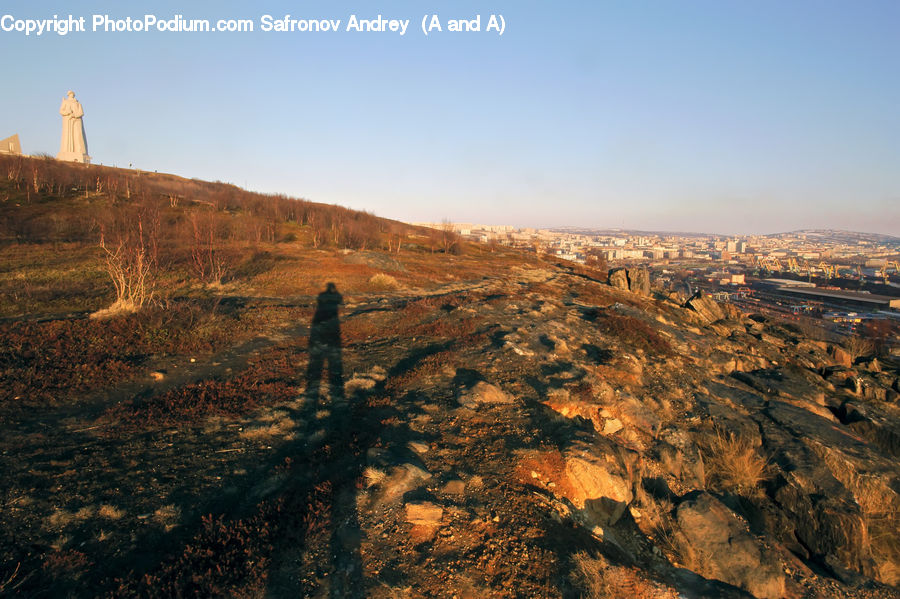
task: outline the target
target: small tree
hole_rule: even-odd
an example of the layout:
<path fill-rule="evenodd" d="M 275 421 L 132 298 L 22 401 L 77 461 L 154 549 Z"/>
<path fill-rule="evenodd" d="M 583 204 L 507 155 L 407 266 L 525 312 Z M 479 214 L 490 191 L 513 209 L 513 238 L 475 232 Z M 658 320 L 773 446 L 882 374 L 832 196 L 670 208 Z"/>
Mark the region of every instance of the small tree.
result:
<path fill-rule="evenodd" d="M 113 226 L 110 231 L 101 230 L 100 246 L 105 255 L 105 269 L 113 284 L 117 298 L 111 306 L 94 314 L 95 317 L 111 316 L 120 313 L 135 313 L 152 300 L 154 293 L 154 262 L 147 248 L 142 215 L 138 214 L 134 227 L 120 226 Z"/>
<path fill-rule="evenodd" d="M 459 253 L 460 245 L 460 237 L 458 233 L 456 233 L 453 223 L 446 219 L 443 219 L 440 231 L 440 241 L 441 247 L 444 253 Z"/>
<path fill-rule="evenodd" d="M 869 355 L 873 353 L 875 349 L 875 345 L 870 338 L 868 339 L 858 334 L 854 334 L 846 340 L 845 347 L 850 356 L 853 361 L 861 357 Z"/>
<path fill-rule="evenodd" d="M 227 272 L 227 262 L 222 253 L 217 235 L 215 214 L 207 211 L 193 211 L 190 216 L 190 221 L 192 238 L 191 253 L 192 266 L 195 273 L 201 281 L 209 283 L 214 282 L 220 282 Z"/>

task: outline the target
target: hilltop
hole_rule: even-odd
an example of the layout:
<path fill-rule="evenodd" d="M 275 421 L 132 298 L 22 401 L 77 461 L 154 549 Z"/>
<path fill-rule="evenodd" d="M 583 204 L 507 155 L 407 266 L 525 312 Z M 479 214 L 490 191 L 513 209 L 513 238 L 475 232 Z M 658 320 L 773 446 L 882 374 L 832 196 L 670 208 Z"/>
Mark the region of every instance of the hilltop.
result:
<path fill-rule="evenodd" d="M 123 170 L 0 156 L 0 291 L 0 468 L 4 472 L 0 502 L 0 594 L 34 596 L 695 597 L 896 597 L 900 580 L 900 405 L 900 363 L 874 343 L 820 339 L 812 332 L 703 297 L 686 298 L 654 291 L 641 270 L 607 273 L 513 249 L 464 242 L 448 231 L 426 230 L 333 206 L 243 191 L 233 186 Z"/>

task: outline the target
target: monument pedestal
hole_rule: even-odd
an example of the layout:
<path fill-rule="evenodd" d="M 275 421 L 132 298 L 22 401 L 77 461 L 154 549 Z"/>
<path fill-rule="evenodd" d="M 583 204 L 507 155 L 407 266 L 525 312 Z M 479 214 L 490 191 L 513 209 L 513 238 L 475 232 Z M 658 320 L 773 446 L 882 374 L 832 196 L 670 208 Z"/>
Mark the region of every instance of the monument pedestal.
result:
<path fill-rule="evenodd" d="M 59 152 L 56 158 L 57 160 L 77 162 L 81 163 L 90 164 L 91 157 L 86 154 L 82 154 L 75 152 Z"/>

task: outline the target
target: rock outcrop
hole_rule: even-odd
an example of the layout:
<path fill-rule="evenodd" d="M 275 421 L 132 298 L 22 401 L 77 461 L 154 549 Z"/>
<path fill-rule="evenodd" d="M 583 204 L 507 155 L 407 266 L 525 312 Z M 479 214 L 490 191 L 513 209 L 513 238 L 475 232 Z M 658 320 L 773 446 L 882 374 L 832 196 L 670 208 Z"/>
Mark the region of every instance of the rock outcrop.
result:
<path fill-rule="evenodd" d="M 627 290 L 639 295 L 649 296 L 650 292 L 650 281 L 649 274 L 646 268 L 642 267 L 629 269 L 623 268 L 614 268 L 609 270 L 608 277 L 608 284 L 613 287 L 620 289 Z"/>
<path fill-rule="evenodd" d="M 742 588 L 759 598 L 778 599 L 785 596 L 785 577 L 778 560 L 770 548 L 766 547 L 750 534 L 747 523 L 730 509 L 708 493 L 701 493 L 680 503 L 677 509 L 677 519 L 680 540 L 685 546 L 684 552 L 696 571 L 705 577 L 720 580 Z"/>

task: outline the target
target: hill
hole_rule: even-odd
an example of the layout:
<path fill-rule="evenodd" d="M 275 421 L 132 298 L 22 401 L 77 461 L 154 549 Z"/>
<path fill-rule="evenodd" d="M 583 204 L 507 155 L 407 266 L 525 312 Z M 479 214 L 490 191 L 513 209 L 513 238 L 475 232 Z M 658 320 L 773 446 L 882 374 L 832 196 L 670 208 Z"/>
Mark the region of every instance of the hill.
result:
<path fill-rule="evenodd" d="M 0 593 L 27 596 L 114 596 L 645 597 L 888 597 L 897 596 L 900 489 L 897 359 L 865 343 L 830 344 L 790 325 L 711 301 L 609 286 L 606 274 L 506 248 L 466 244 L 448 233 L 424 230 L 349 210 L 163 175 L 0 158 L 2 214 L 0 360 L 2 506 L 0 532 Z M 144 301 L 116 288 L 144 273 Z"/>

